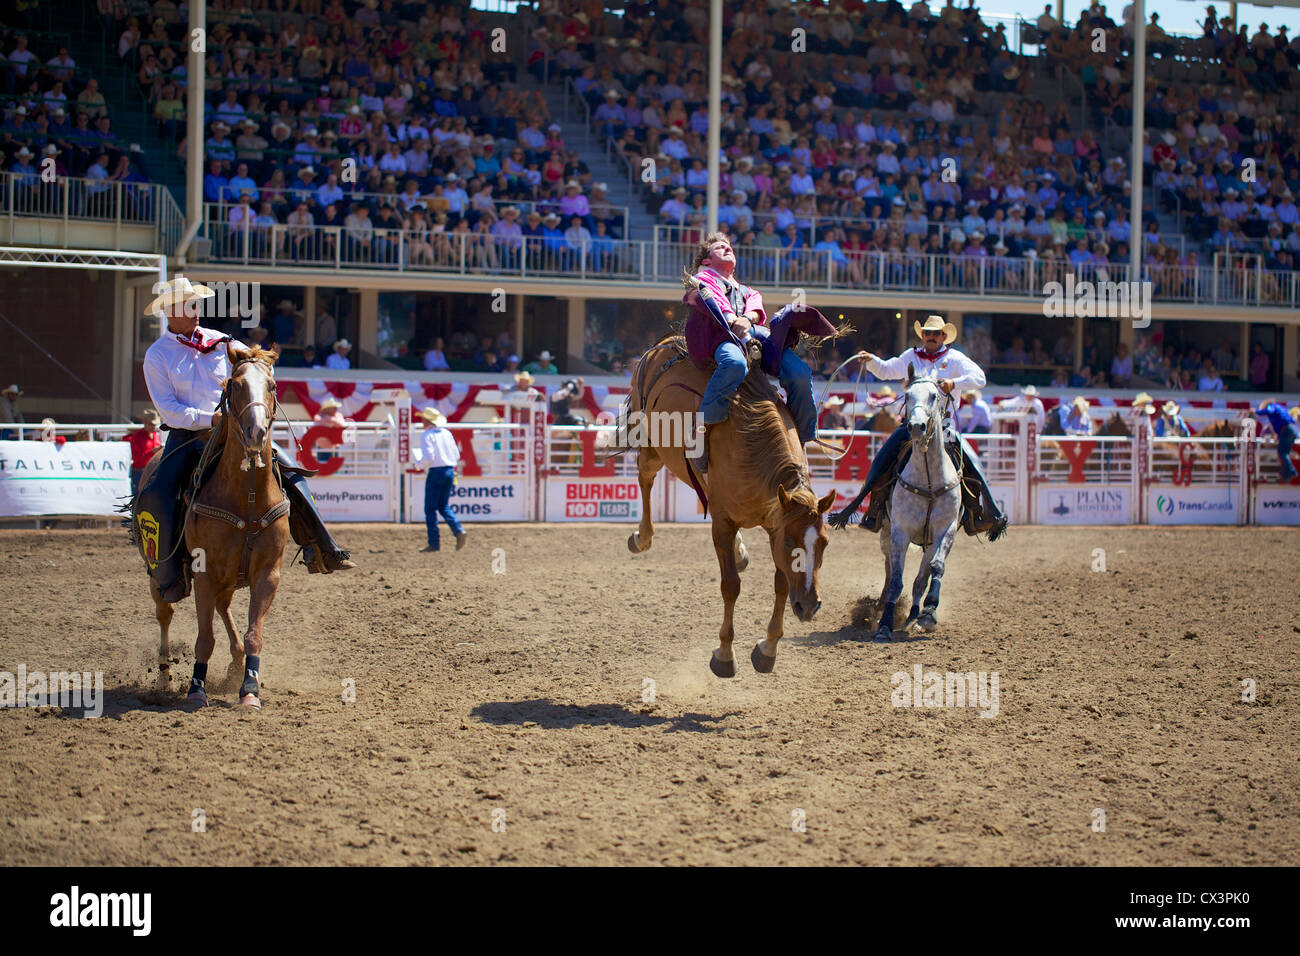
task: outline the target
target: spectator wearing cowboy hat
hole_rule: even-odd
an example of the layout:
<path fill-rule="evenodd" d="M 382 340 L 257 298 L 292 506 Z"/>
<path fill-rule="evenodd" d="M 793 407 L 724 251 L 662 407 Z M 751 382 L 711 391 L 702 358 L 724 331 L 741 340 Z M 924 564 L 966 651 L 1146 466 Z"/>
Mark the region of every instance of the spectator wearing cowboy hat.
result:
<path fill-rule="evenodd" d="M 130 484 L 132 499 L 136 496 L 139 490 L 139 481 L 144 470 L 155 450 L 163 446 L 163 439 L 159 428 L 160 418 L 157 412 L 150 408 L 143 411 L 140 416 L 141 427 L 131 429 L 123 439 L 131 445 L 131 464 L 129 472 Z"/>
<path fill-rule="evenodd" d="M 0 395 L 0 424 L 24 424 L 23 414 L 18 407 L 18 400 L 24 393 L 17 384 L 9 384 Z M 16 432 L 9 430 L 0 431 L 0 439 L 9 440 L 15 437 Z"/>
<path fill-rule="evenodd" d="M 1038 395 L 1038 389 L 1033 385 L 1023 387 L 1019 396 L 1004 400 L 998 403 L 999 409 L 1017 412 L 1026 411 L 1034 414 L 1037 434 L 1042 434 L 1046 414 L 1044 406 Z"/>
<path fill-rule="evenodd" d="M 1157 411 L 1153 396 L 1146 392 L 1140 392 L 1133 400 L 1131 404 L 1131 414 L 1136 417 L 1140 416 L 1147 430 L 1148 438 L 1153 435 L 1153 425 Z"/>
<path fill-rule="evenodd" d="M 1277 437 L 1278 445 L 1279 471 L 1278 480 L 1282 483 L 1288 483 L 1297 476 L 1297 470 L 1290 460 L 1290 453 L 1300 435 L 1300 427 L 1292 418 L 1284 404 L 1272 399 L 1266 399 L 1260 403 L 1255 412 L 1257 418 L 1267 423 Z"/>
<path fill-rule="evenodd" d="M 1066 435 L 1091 435 L 1093 430 L 1093 423 L 1089 414 L 1090 404 L 1083 396 L 1078 396 L 1067 406 L 1063 402 L 1058 411 L 1061 427 Z"/>
<path fill-rule="evenodd" d="M 336 398 L 329 396 L 322 402 L 313 418 L 313 424 L 326 427 L 341 428 L 347 427 L 348 422 L 341 412 L 342 405 Z M 322 462 L 327 461 L 331 458 L 337 445 L 327 439 L 318 439 L 314 453 L 317 459 Z"/>
<path fill-rule="evenodd" d="M 826 430 L 841 430 L 846 431 L 851 430 L 851 424 L 843 412 L 845 401 L 841 396 L 831 396 L 823 404 L 823 411 L 819 427 Z"/>
<path fill-rule="evenodd" d="M 541 397 L 541 392 L 533 387 L 534 377 L 530 372 L 524 370 L 514 374 L 514 385 L 506 387 L 503 391 L 508 403 L 518 405 L 526 404 Z"/>
<path fill-rule="evenodd" d="M 426 423 L 417 454 L 422 468 L 426 469 L 425 495 L 424 500 L 427 544 L 422 553 L 440 551 L 439 516 L 444 520 L 456 538 L 456 550 L 463 548 L 467 534 L 449 506 L 451 492 L 456 480 L 457 466 L 461 459 L 459 447 L 451 433 L 445 426 L 447 418 L 435 409 L 425 408 L 418 415 Z"/>
<path fill-rule="evenodd" d="M 1154 434 L 1158 437 L 1190 437 L 1191 433 L 1189 428 L 1181 417 L 1180 408 L 1174 401 L 1170 400 L 1161 405 L 1160 416 L 1154 427 Z"/>
<path fill-rule="evenodd" d="M 333 344 L 333 353 L 326 358 L 326 367 L 335 370 L 346 370 L 352 367 L 348 355 L 352 346 L 348 339 L 342 337 Z"/>
<path fill-rule="evenodd" d="M 524 371 L 535 374 L 558 374 L 559 370 L 553 361 L 553 357 L 549 350 L 542 350 L 539 354 L 537 360 L 524 366 Z"/>

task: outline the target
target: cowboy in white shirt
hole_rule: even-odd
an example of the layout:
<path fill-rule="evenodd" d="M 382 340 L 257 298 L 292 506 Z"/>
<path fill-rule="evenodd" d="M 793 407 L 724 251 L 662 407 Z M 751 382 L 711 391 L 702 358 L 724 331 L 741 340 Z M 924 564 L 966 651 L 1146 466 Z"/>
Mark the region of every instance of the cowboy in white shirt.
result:
<path fill-rule="evenodd" d="M 930 315 L 923 326 L 919 321 L 913 325 L 924 345 L 885 361 L 868 352 L 861 353 L 870 372 L 882 381 L 904 381 L 912 375 L 934 374 L 942 392 L 949 397 L 944 412 L 945 444 L 955 461 L 976 479 L 980 492 L 978 500 L 971 500 L 963 481 L 963 526 L 969 535 L 987 530 L 990 542 L 996 540 L 1005 532 L 1007 520 L 999 509 L 973 451 L 956 430 L 953 419 L 962 392 L 985 387 L 986 377 L 981 368 L 964 353 L 948 348 L 957 336 L 956 327 L 938 315 Z M 871 505 L 861 524 L 865 530 L 879 531 L 887 496 L 885 488 L 876 488 L 881 482 L 894 474 L 896 461 L 909 436 L 908 426 L 904 423 L 897 428 L 874 458 L 859 495 L 832 518 L 831 524 L 843 528 L 867 495 L 871 493 Z"/>
<path fill-rule="evenodd" d="M 351 363 L 347 356 L 351 348 L 351 344 L 348 339 L 342 338 L 335 342 L 333 348 L 333 353 L 326 358 L 325 366 L 330 369 L 337 370 L 346 370 L 351 368 Z"/>
<path fill-rule="evenodd" d="M 166 603 L 175 603 L 189 594 L 189 583 L 184 572 L 185 549 L 178 545 L 186 510 L 181 494 L 201 456 L 210 429 L 220 424 L 219 406 L 225 381 L 231 373 L 226 346 L 234 340 L 199 325 L 200 301 L 214 295 L 212 290 L 179 277 L 160 286 L 160 294 L 150 303 L 144 315 L 165 317 L 168 330 L 148 348 L 142 367 L 150 396 L 168 432 L 162 458 L 150 483 L 140 491 L 133 505 L 138 530 L 147 540 L 157 531 L 155 561 L 150 562 L 150 571 Z M 354 568 L 347 551 L 339 550 L 315 508 L 303 474 L 285 468 L 273 451 L 273 460 L 280 469 L 281 483 L 291 504 L 290 527 L 295 541 L 304 548 L 304 560 L 312 573 Z"/>

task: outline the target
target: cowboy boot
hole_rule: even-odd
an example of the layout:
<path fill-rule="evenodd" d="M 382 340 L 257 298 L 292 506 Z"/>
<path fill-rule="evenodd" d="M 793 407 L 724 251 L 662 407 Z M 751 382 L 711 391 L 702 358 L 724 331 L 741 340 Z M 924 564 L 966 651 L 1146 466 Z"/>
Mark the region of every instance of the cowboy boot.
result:
<path fill-rule="evenodd" d="M 887 495 L 885 489 L 879 488 L 871 492 L 867 511 L 864 515 L 860 524 L 860 528 L 869 532 L 878 533 L 882 528 Z"/>
<path fill-rule="evenodd" d="M 292 538 L 303 550 L 303 562 L 311 573 L 328 573 L 356 568 L 348 551 L 338 548 L 305 489 L 305 479 L 300 475 L 282 472 L 284 493 L 290 500 L 290 530 Z"/>
<path fill-rule="evenodd" d="M 698 444 L 698 449 L 695 456 L 686 458 L 688 462 L 701 475 L 707 474 L 708 465 L 708 445 L 710 426 L 702 425 L 697 428 Z"/>

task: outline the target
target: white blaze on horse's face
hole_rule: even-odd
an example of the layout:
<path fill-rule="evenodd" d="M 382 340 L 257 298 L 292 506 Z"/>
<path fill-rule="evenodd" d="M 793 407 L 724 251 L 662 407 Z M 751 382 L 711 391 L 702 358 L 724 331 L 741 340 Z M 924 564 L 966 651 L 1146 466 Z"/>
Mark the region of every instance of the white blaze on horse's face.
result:
<path fill-rule="evenodd" d="M 911 434 L 911 438 L 918 451 L 925 453 L 933 435 L 931 425 L 936 413 L 935 407 L 939 393 L 937 385 L 931 380 L 914 382 L 907 390 L 907 425 Z"/>
<path fill-rule="evenodd" d="M 819 608 L 817 575 L 829 537 L 822 517 L 834 503 L 835 493 L 830 493 L 810 508 L 806 500 L 798 501 L 786 494 L 782 487 L 779 497 L 784 519 L 783 526 L 771 538 L 774 563 L 787 580 L 789 604 L 800 621 L 811 621 Z"/>
<path fill-rule="evenodd" d="M 241 430 L 244 444 L 251 458 L 264 448 L 269 436 L 270 405 L 272 401 L 269 373 L 261 362 L 249 361 L 243 363 L 235 379 L 232 398 L 239 392 L 237 400 L 231 402 L 231 410 L 236 418 L 236 426 Z"/>

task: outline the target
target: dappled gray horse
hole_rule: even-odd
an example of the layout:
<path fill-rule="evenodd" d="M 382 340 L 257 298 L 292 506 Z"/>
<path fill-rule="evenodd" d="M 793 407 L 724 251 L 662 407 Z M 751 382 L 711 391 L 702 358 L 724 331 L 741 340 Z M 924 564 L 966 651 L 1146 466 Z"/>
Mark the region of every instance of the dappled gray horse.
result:
<path fill-rule="evenodd" d="M 942 412 L 947 396 L 933 376 L 916 377 L 909 367 L 903 419 L 910 432 L 911 454 L 890 495 L 888 512 L 879 534 L 886 565 L 885 582 L 880 601 L 881 618 L 873 639 L 877 642 L 892 641 L 895 606 L 903 588 L 903 574 L 909 544 L 917 544 L 923 551 L 921 565 L 913 587 L 913 604 L 904 629 L 910 630 L 913 624 L 928 632 L 937 627 L 935 618 L 946 561 L 960 525 L 961 495 L 959 471 L 944 448 Z"/>

